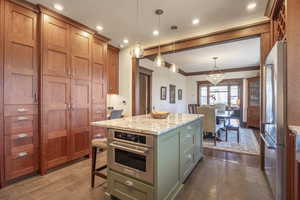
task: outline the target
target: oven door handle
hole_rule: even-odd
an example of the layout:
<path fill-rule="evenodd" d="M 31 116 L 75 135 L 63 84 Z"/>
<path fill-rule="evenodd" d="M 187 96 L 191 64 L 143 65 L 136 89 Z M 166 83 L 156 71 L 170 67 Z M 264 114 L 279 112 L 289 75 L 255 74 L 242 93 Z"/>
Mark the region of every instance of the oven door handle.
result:
<path fill-rule="evenodd" d="M 115 142 L 113 142 L 109 144 L 111 147 L 117 148 L 129 151 L 140 154 L 146 154 L 149 150 L 148 148 L 144 148 L 145 150 L 134 149 L 132 148 L 121 145 L 115 144 Z"/>

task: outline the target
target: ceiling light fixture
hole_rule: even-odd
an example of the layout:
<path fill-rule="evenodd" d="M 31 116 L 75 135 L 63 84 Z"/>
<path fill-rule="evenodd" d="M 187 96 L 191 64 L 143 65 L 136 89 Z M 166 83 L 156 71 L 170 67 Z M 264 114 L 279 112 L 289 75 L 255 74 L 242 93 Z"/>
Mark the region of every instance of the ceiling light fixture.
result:
<path fill-rule="evenodd" d="M 128 39 L 124 39 L 123 42 L 124 44 L 128 44 L 129 42 L 129 40 Z"/>
<path fill-rule="evenodd" d="M 124 48 L 124 45 L 122 44 L 118 45 L 121 47 L 119 48 Z"/>
<path fill-rule="evenodd" d="M 158 36 L 159 35 L 159 31 L 158 30 L 154 30 L 153 33 L 154 36 Z"/>
<path fill-rule="evenodd" d="M 256 8 L 257 5 L 256 2 L 252 2 L 248 4 L 247 7 L 248 10 L 252 10 Z"/>
<path fill-rule="evenodd" d="M 58 4 L 54 4 L 54 8 L 59 11 L 62 11 L 64 8 L 62 5 Z"/>
<path fill-rule="evenodd" d="M 218 57 L 213 57 L 215 65 L 214 64 L 214 68 L 211 73 L 207 75 L 207 80 L 214 85 L 216 85 L 221 82 L 224 78 L 225 77 L 224 73 L 221 73 L 223 72 L 217 70 L 217 64 L 216 64 Z"/>
<path fill-rule="evenodd" d="M 159 33 L 159 38 L 158 53 L 155 59 L 155 61 L 154 61 L 157 67 L 163 67 L 165 64 L 164 59 L 161 54 L 160 43 L 160 35 Z M 160 16 L 165 12 L 161 9 L 157 9 L 155 12 L 155 13 L 158 17 L 158 29 L 159 27 L 158 31 L 160 32 Z"/>
<path fill-rule="evenodd" d="M 178 70 L 178 66 L 174 63 L 172 63 L 170 68 L 171 72 L 176 73 Z M 172 27 L 171 25 L 171 30 L 175 32 L 178 28 L 177 26 L 173 25 Z M 173 56 L 175 53 L 175 49 L 176 45 L 175 47 L 176 43 L 175 45 L 175 40 L 174 38 L 173 47 Z"/>
<path fill-rule="evenodd" d="M 102 31 L 103 29 L 103 27 L 99 25 L 97 27 L 96 25 L 96 29 L 99 31 Z"/>
<path fill-rule="evenodd" d="M 136 43 L 131 50 L 131 56 L 135 57 L 136 58 L 142 58 L 144 53 L 144 49 L 140 42 L 139 41 L 138 39 L 136 42 Z M 137 30 L 136 31 L 138 35 L 140 31 L 140 15 L 141 11 L 140 4 L 140 0 L 136 0 L 137 5 L 136 10 L 136 26 Z"/>
<path fill-rule="evenodd" d="M 192 20 L 192 24 L 195 25 L 199 24 L 199 22 L 200 22 L 198 18 Z"/>

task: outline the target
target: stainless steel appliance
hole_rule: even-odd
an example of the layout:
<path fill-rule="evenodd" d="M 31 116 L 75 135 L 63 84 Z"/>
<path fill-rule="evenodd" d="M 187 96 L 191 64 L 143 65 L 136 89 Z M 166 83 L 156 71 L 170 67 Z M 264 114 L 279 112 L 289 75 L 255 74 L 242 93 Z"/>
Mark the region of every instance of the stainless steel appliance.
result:
<path fill-rule="evenodd" d="M 285 172 L 285 162 L 286 140 L 285 142 L 286 132 L 286 42 L 277 42 L 267 57 L 264 67 L 264 74 L 263 81 L 264 79 L 263 104 L 263 133 L 261 136 L 265 143 L 265 171 L 275 199 L 277 200 L 281 200 L 285 199 L 285 189 L 286 185 L 285 180 L 286 173 Z"/>
<path fill-rule="evenodd" d="M 136 178 L 153 184 L 153 170 L 154 166 L 153 159 L 154 154 L 153 151 L 153 136 L 136 133 L 126 132 L 127 131 L 110 130 L 108 140 L 109 145 L 108 152 L 108 167 L 113 170 Z"/>

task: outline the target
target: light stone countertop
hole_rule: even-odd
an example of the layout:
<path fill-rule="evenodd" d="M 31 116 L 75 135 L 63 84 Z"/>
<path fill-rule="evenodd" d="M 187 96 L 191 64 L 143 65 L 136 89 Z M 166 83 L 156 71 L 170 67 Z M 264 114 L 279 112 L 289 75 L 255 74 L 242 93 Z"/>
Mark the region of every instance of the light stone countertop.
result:
<path fill-rule="evenodd" d="M 288 126 L 288 127 L 290 130 L 291 131 L 295 134 L 295 135 L 300 136 L 300 126 Z"/>
<path fill-rule="evenodd" d="M 174 129 L 201 118 L 205 115 L 195 114 L 171 114 L 165 119 L 154 119 L 149 115 L 141 115 L 122 118 L 118 119 L 93 122 L 92 121 L 91 126 L 95 126 L 122 130 L 135 132 L 156 135 L 160 135 Z"/>

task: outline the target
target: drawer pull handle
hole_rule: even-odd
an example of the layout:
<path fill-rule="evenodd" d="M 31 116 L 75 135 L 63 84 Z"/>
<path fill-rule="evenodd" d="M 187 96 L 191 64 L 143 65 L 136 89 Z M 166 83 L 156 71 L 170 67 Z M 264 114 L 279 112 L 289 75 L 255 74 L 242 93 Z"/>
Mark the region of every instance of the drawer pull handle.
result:
<path fill-rule="evenodd" d="M 28 155 L 28 153 L 26 152 L 21 152 L 19 153 L 18 154 L 18 158 L 24 157 Z"/>
<path fill-rule="evenodd" d="M 18 134 L 18 138 L 24 138 L 28 137 L 28 134 L 26 133 L 20 133 L 22 134 Z"/>
<path fill-rule="evenodd" d="M 30 118 L 26 117 L 18 117 L 17 120 L 20 121 L 28 120 Z"/>
<path fill-rule="evenodd" d="M 129 187 L 133 186 L 133 182 L 128 180 L 126 182 L 125 180 L 125 185 L 129 186 Z"/>
<path fill-rule="evenodd" d="M 22 108 L 18 108 L 17 111 L 20 112 L 27 112 L 28 110 L 29 109 Z"/>

